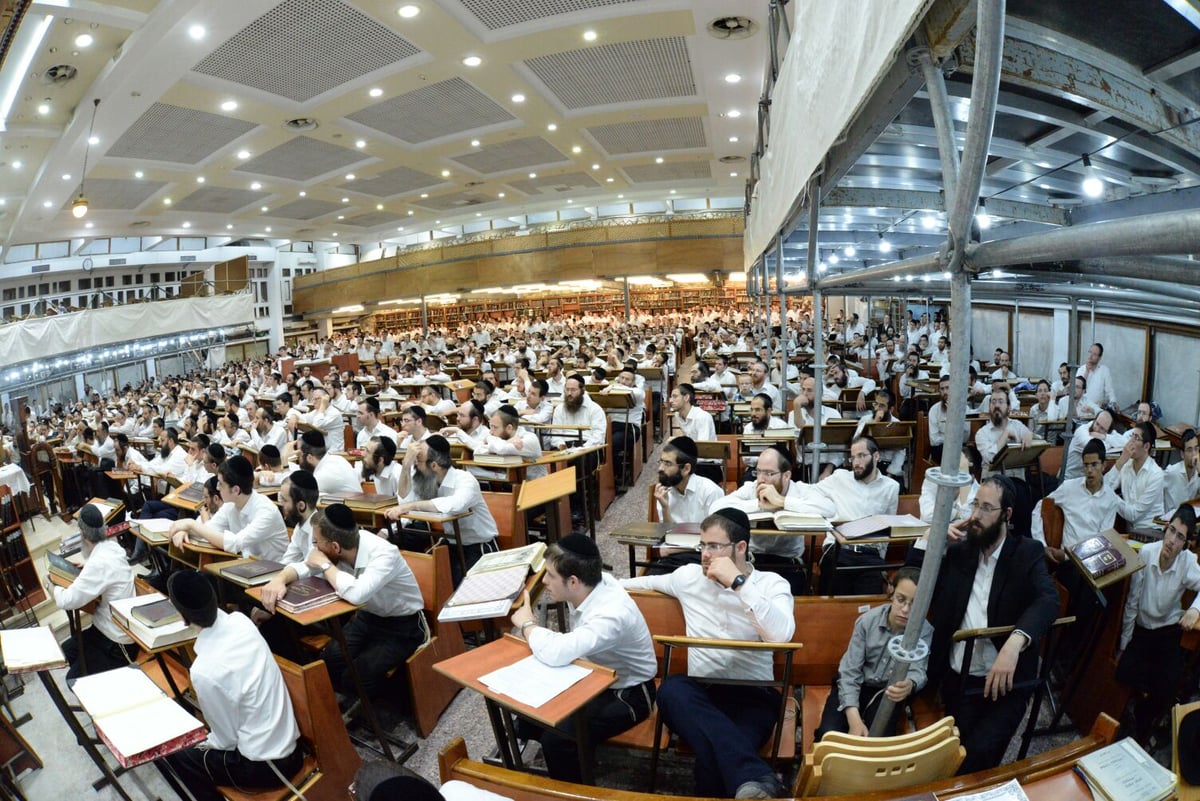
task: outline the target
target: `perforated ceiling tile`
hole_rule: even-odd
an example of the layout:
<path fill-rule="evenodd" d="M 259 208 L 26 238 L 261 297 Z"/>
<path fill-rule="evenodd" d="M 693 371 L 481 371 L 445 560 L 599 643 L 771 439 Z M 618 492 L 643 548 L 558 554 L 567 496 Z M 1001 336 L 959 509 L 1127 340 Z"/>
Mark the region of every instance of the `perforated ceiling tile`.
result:
<path fill-rule="evenodd" d="M 525 61 L 526 65 L 560 101 L 568 109 L 678 97 L 691 97 L 697 93 L 686 41 L 682 36 L 603 45 L 552 54 Z"/>
<path fill-rule="evenodd" d="M 641 0 L 460 0 L 461 4 L 483 25 L 491 31 L 563 14 L 613 6 L 629 4 Z"/>
<path fill-rule="evenodd" d="M 131 210 L 137 208 L 165 186 L 165 182 L 139 180 L 103 179 L 89 179 L 86 183 L 86 194 L 91 209 Z M 64 210 L 73 204 L 73 197 L 64 204 Z"/>
<path fill-rule="evenodd" d="M 628 166 L 621 169 L 633 183 L 642 183 L 705 179 L 712 179 L 711 165 L 708 161 L 696 162 L 671 163 Z"/>
<path fill-rule="evenodd" d="M 205 186 L 197 190 L 182 200 L 174 205 L 175 210 L 217 213 L 231 213 L 269 196 L 270 193 L 213 186 Z"/>
<path fill-rule="evenodd" d="M 190 164 L 196 164 L 255 127 L 253 123 L 211 113 L 156 102 L 120 137 L 106 155 L 112 157 Z"/>
<path fill-rule="evenodd" d="M 345 224 L 367 228 L 372 228 L 387 224 L 392 226 L 401 221 L 393 212 L 383 211 L 372 211 L 343 220 L 341 224 Z"/>
<path fill-rule="evenodd" d="M 347 118 L 411 144 L 416 144 L 514 119 L 509 113 L 462 78 L 454 78 L 410 92 L 363 109 Z"/>
<path fill-rule="evenodd" d="M 329 213 L 342 207 L 340 204 L 313 199 L 306 198 L 296 200 L 288 204 L 269 210 L 269 216 L 291 219 L 309 220 Z"/>
<path fill-rule="evenodd" d="M 361 160 L 365 157 L 359 152 L 327 143 L 305 136 L 298 136 L 239 166 L 236 171 L 295 180 L 307 180 L 339 169 Z"/>
<path fill-rule="evenodd" d="M 349 189 L 376 197 L 386 198 L 428 187 L 440 183 L 444 180 L 407 167 L 399 167 L 380 174 L 373 178 L 344 183 L 340 188 Z"/>
<path fill-rule="evenodd" d="M 479 172 L 489 174 L 542 165 L 568 162 L 567 157 L 541 137 L 528 137 L 489 145 L 468 153 L 452 157 L 453 160 Z"/>
<path fill-rule="evenodd" d="M 586 130 L 609 155 L 615 155 L 681 149 L 703 148 L 707 146 L 701 118 L 674 118 L 661 120 L 641 120 L 590 127 Z"/>
<path fill-rule="evenodd" d="M 561 193 L 597 187 L 599 184 L 586 173 L 578 172 L 564 174 L 541 176 L 535 179 L 524 179 L 507 181 L 508 185 L 528 195 Z"/>
<path fill-rule="evenodd" d="M 347 3 L 339 0 L 285 0 L 227 41 L 198 64 L 195 71 L 301 102 L 305 101 L 362 76 L 420 53 L 419 49 L 386 27 Z"/>
<path fill-rule="evenodd" d="M 429 210 L 440 211 L 448 211 L 465 209 L 494 201 L 496 198 L 470 191 L 465 191 L 434 197 L 422 200 L 413 201 L 413 205 Z"/>

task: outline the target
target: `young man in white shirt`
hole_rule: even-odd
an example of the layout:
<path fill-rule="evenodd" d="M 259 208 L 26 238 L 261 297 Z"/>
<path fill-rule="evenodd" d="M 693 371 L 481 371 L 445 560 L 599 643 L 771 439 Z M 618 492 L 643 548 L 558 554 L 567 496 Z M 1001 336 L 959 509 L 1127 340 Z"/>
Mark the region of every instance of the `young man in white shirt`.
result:
<path fill-rule="evenodd" d="M 1097 342 L 1090 347 L 1085 362 L 1077 370 L 1076 375 L 1084 377 L 1087 381 L 1087 392 L 1086 397 L 1091 404 L 1098 408 L 1118 408 L 1118 403 L 1112 377 L 1108 367 L 1099 363 L 1103 355 L 1103 345 Z"/>
<path fill-rule="evenodd" d="M 1164 472 L 1164 509 L 1172 509 L 1200 495 L 1200 441 L 1195 430 L 1188 428 L 1181 437 L 1180 461 L 1169 466 Z"/>
<path fill-rule="evenodd" d="M 1139 423 L 1134 427 L 1136 431 L 1130 436 L 1112 468 L 1105 476 L 1105 484 L 1114 490 L 1120 489 L 1121 500 L 1118 512 L 1131 528 L 1155 528 L 1154 519 L 1163 513 L 1163 471 L 1153 459 L 1149 458 L 1156 439 L 1155 429 L 1151 423 Z"/>
<path fill-rule="evenodd" d="M 1082 459 L 1084 474 L 1083 478 L 1067 479 L 1048 496 L 1063 511 L 1064 521 L 1061 547 L 1051 547 L 1046 544 L 1041 518 L 1041 501 L 1033 512 L 1033 536 L 1046 546 L 1047 559 L 1059 566 L 1069 560 L 1066 551 L 1088 538 L 1113 527 L 1120 502 L 1114 492 L 1104 481 L 1105 444 L 1099 439 L 1089 439 L 1084 447 Z"/>
<path fill-rule="evenodd" d="M 378 400 L 372 397 L 363 398 L 358 404 L 357 421 L 359 428 L 356 437 L 356 447 L 361 450 L 373 436 L 387 436 L 399 444 L 400 437 L 396 431 L 380 421 L 380 408 Z"/>
<path fill-rule="evenodd" d="M 569 534 L 547 549 L 543 581 L 550 602 L 567 602 L 570 618 L 569 632 L 558 632 L 538 624 L 527 590 L 522 604 L 512 615 L 512 621 L 540 663 L 558 667 L 583 658 L 615 671 L 616 679 L 612 686 L 585 707 L 589 743 L 595 746 L 647 718 L 654 702 L 657 665 L 653 643 L 644 617 L 625 589 L 610 575 L 603 574 L 601 554 L 594 541 L 584 534 Z M 551 779 L 579 783 L 582 779 L 576 740 L 551 729 L 534 726 L 521 726 L 540 741 Z"/>
<path fill-rule="evenodd" d="M 779 695 L 775 689 L 754 686 L 700 683 L 693 678 L 742 679 L 770 679 L 774 674 L 770 652 L 706 650 L 689 653 L 687 675 L 675 674 L 662 681 L 658 696 L 658 709 L 669 729 L 680 736 L 696 753 L 694 763 L 695 795 L 708 797 L 779 798 L 786 793 L 771 767 L 757 755 L 778 721 Z M 684 566 L 668 575 L 639 577 L 621 580 L 626 589 L 652 589 L 674 596 L 681 603 L 689 635 L 707 638 L 731 638 L 779 643 L 790 641 L 795 631 L 794 602 L 787 582 L 776 574 L 757 570 L 747 561 L 750 535 L 747 515 L 739 509 L 721 509 L 701 522 L 701 564 Z"/>
<path fill-rule="evenodd" d="M 669 407 L 672 412 L 675 424 L 682 433 L 694 440 L 707 441 L 716 440 L 716 428 L 711 414 L 695 405 L 695 388 L 690 383 L 682 383 L 673 389 L 668 399 Z"/>
<path fill-rule="evenodd" d="M 370 481 L 374 483 L 376 494 L 397 497 L 401 465 L 395 461 L 396 445 L 389 437 L 372 437 L 364 451 L 361 472 L 363 482 Z"/>
<path fill-rule="evenodd" d="M 989 423 L 978 430 L 974 441 L 983 461 L 983 472 L 985 477 L 992 474 L 990 466 L 1002 448 L 1010 444 L 1018 446 L 1023 449 L 1029 447 L 1034 439 L 1032 433 L 1023 423 L 1009 418 L 1009 402 L 1008 391 L 1001 387 L 997 387 L 992 390 L 989 407 Z"/>
<path fill-rule="evenodd" d="M 279 510 L 271 500 L 253 490 L 253 469 L 243 456 L 235 456 L 228 459 L 218 468 L 217 483 L 223 502 L 221 507 L 207 524 L 195 519 L 181 519 L 172 524 L 170 532 L 173 543 L 177 548 L 188 542 L 197 542 L 245 557 L 252 556 L 261 559 L 279 559 L 285 551 L 288 541 L 287 531 Z"/>

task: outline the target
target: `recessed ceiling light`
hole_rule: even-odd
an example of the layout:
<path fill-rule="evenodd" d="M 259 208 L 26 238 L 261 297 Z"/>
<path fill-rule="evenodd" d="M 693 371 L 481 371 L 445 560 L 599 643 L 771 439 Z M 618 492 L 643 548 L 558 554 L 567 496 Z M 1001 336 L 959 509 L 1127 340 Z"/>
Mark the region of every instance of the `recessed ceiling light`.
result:
<path fill-rule="evenodd" d="M 440 225 L 441 223 L 441 221 L 439 220 L 435 220 L 435 225 Z"/>
<path fill-rule="evenodd" d="M 163 197 L 163 204 L 166 205 L 171 205 L 173 200 L 169 197 L 165 197 L 164 199 Z"/>
<path fill-rule="evenodd" d="M 669 193 L 673 195 L 677 193 L 675 192 L 678 190 L 672 189 L 671 189 Z"/>
<path fill-rule="evenodd" d="M 196 178 L 196 182 L 201 184 L 205 183 L 206 179 L 204 176 L 197 176 Z"/>
<path fill-rule="evenodd" d="M 598 163 L 594 163 L 590 166 L 593 171 L 598 170 L 600 169 L 600 165 Z"/>
<path fill-rule="evenodd" d="M 498 195 L 499 198 L 504 198 L 506 194 L 505 192 L 499 192 Z"/>
<path fill-rule="evenodd" d="M 89 137 L 88 142 L 89 145 L 98 145 L 100 141 L 99 137 L 93 135 Z"/>
<path fill-rule="evenodd" d="M 369 97 L 380 97 L 383 93 L 383 89 L 376 87 L 369 90 Z"/>
<path fill-rule="evenodd" d="M 37 110 L 38 114 L 43 115 L 47 115 L 50 111 L 50 106 L 47 102 L 43 102 L 37 106 Z"/>
<path fill-rule="evenodd" d="M 72 178 L 71 174 L 67 173 L 61 176 L 62 180 L 65 181 L 70 181 Z"/>
<path fill-rule="evenodd" d="M 259 190 L 263 187 L 260 182 L 255 181 L 250 184 L 250 189 L 255 191 Z"/>
<path fill-rule="evenodd" d="M 471 147 L 479 147 L 480 145 L 480 140 L 476 139 L 472 139 L 470 143 Z"/>
<path fill-rule="evenodd" d="M 724 76 L 724 80 L 728 83 L 733 84 L 739 83 L 742 78 L 740 74 L 734 73 L 729 73 Z"/>
<path fill-rule="evenodd" d="M 366 140 L 360 139 L 355 141 L 355 146 L 360 149 L 365 147 L 367 143 Z"/>
<path fill-rule="evenodd" d="M 417 5 L 407 4 L 400 7 L 398 10 L 399 15 L 403 18 L 409 19 L 415 17 L 420 13 L 420 9 Z"/>
<path fill-rule="evenodd" d="M 337 217 L 338 221 L 346 219 L 344 215 L 338 215 Z"/>
<path fill-rule="evenodd" d="M 554 123 L 549 123 L 547 126 L 547 130 L 552 132 L 557 130 L 558 126 Z"/>
<path fill-rule="evenodd" d="M 663 157 L 659 156 L 661 157 L 656 157 L 655 162 L 657 164 L 662 164 L 664 161 Z"/>
<path fill-rule="evenodd" d="M 23 163 L 19 160 L 14 160 L 12 163 L 12 169 L 20 169 Z M 137 176 L 140 177 L 140 174 Z"/>
<path fill-rule="evenodd" d="M 443 169 L 441 172 L 441 176 L 445 178 L 446 177 L 450 177 L 450 171 L 447 169 Z"/>
<path fill-rule="evenodd" d="M 251 153 L 247 150 L 242 150 L 238 151 L 236 155 L 239 160 L 245 160 L 251 158 Z"/>
<path fill-rule="evenodd" d="M 182 227 L 186 229 L 191 227 L 191 223 L 186 221 L 182 223 Z"/>
<path fill-rule="evenodd" d="M 607 183 L 611 183 L 614 182 L 614 178 L 613 177 L 609 177 L 605 179 Z"/>
<path fill-rule="evenodd" d="M 89 47 L 94 41 L 94 39 L 92 35 L 85 33 L 77 36 L 74 40 L 75 46 L 81 48 Z"/>
<path fill-rule="evenodd" d="M 382 203 L 376 205 L 376 209 L 380 211 L 382 211 L 384 207 Z"/>
<path fill-rule="evenodd" d="M 269 209 L 269 207 L 264 205 L 260 207 L 260 211 L 266 213 Z"/>
<path fill-rule="evenodd" d="M 572 153 L 574 154 L 580 154 L 582 149 L 581 146 L 576 145 L 572 147 Z"/>
<path fill-rule="evenodd" d="M 730 136 L 727 140 L 731 143 L 738 143 L 739 141 L 739 137 L 735 136 Z"/>
<path fill-rule="evenodd" d="M 482 217 L 481 212 L 476 212 L 475 215 L 477 217 Z"/>
<path fill-rule="evenodd" d="M 238 105 L 237 101 L 233 100 L 228 100 L 223 102 L 222 101 L 220 108 L 224 111 L 231 112 L 237 109 Z"/>
<path fill-rule="evenodd" d="M 729 174 L 731 178 L 735 178 L 738 177 L 738 173 L 736 172 L 730 172 L 730 174 Z"/>
<path fill-rule="evenodd" d="M 334 237 L 338 237 L 338 233 L 337 232 L 333 232 L 332 235 Z"/>
<path fill-rule="evenodd" d="M 233 227 L 233 225 L 231 224 L 227 224 L 226 227 L 227 230 L 231 230 Z"/>
<path fill-rule="evenodd" d="M 618 194 L 618 199 L 624 199 L 624 195 L 622 194 Z"/>
<path fill-rule="evenodd" d="M 306 191 L 302 190 L 298 193 L 300 197 L 306 197 L 307 193 Z"/>
<path fill-rule="evenodd" d="M 591 42 L 597 40 L 597 35 L 596 31 L 592 30 L 587 30 L 583 32 L 582 37 L 585 41 Z"/>
<path fill-rule="evenodd" d="M 89 228 L 89 229 L 94 227 L 94 223 L 90 222 L 86 222 L 88 223 L 85 223 L 85 228 Z"/>
<path fill-rule="evenodd" d="M 272 230 L 272 228 L 268 226 L 269 227 L 265 227 L 265 232 L 270 233 Z"/>
<path fill-rule="evenodd" d="M 482 59 L 478 56 L 472 55 L 462 59 L 463 64 L 468 67 L 477 67 L 482 63 Z"/>
<path fill-rule="evenodd" d="M 135 178 L 136 178 L 140 179 L 144 177 L 144 172 L 139 170 L 134 173 Z"/>
<path fill-rule="evenodd" d="M 412 216 L 414 213 L 414 211 L 412 210 L 408 210 L 407 214 L 408 216 Z"/>
<path fill-rule="evenodd" d="M 46 208 L 51 208 L 53 205 L 52 201 L 48 200 L 47 200 L 43 202 L 43 206 Z"/>
<path fill-rule="evenodd" d="M 738 109 L 733 109 L 728 111 L 726 115 L 727 117 L 735 119 L 741 117 L 741 113 Z"/>
<path fill-rule="evenodd" d="M 421 193 L 420 196 L 422 199 L 427 198 L 429 197 L 428 193 Z"/>
<path fill-rule="evenodd" d="M 566 203 L 571 204 L 573 203 L 573 199 L 567 199 Z"/>
<path fill-rule="evenodd" d="M 355 180 L 356 176 L 354 173 L 347 173 L 344 180 L 351 181 Z"/>
<path fill-rule="evenodd" d="M 515 103 L 522 103 L 526 100 L 525 95 L 520 93 L 512 94 L 511 100 Z"/>
<path fill-rule="evenodd" d="M 188 34 L 193 40 L 200 40 L 204 38 L 206 34 L 206 30 L 204 26 L 197 24 L 189 27 Z"/>
<path fill-rule="evenodd" d="M 399 231 L 403 231 L 404 229 L 404 227 L 402 226 L 398 226 L 397 230 Z"/>
<path fill-rule="evenodd" d="M 349 198 L 347 197 L 343 197 L 341 200 L 342 203 L 349 203 Z"/>
<path fill-rule="evenodd" d="M 537 177 L 537 173 L 535 172 L 531 172 L 528 174 L 530 179 L 536 179 Z"/>

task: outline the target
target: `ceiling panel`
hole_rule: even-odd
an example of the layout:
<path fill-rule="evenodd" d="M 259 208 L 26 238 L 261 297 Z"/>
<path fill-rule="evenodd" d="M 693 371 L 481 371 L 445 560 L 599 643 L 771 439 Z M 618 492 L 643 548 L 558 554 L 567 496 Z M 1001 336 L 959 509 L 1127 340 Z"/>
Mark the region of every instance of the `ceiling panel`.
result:
<path fill-rule="evenodd" d="M 697 92 L 686 40 L 682 37 L 669 37 L 603 45 L 545 55 L 524 62 L 566 109 L 576 109 L 614 104 L 696 96 Z"/>
<path fill-rule="evenodd" d="M 459 0 L 460 4 L 488 30 L 496 30 L 520 24 L 542 20 L 554 16 L 635 3 L 643 0 Z"/>
<path fill-rule="evenodd" d="M 392 197 L 439 184 L 444 180 L 408 167 L 398 167 L 373 177 L 340 184 L 340 188 L 382 198 Z"/>
<path fill-rule="evenodd" d="M 394 212 L 376 210 L 348 218 L 342 222 L 349 225 L 363 227 L 372 228 L 387 224 L 394 225 L 402 221 Z"/>
<path fill-rule="evenodd" d="M 554 194 L 587 189 L 594 189 L 600 184 L 584 172 L 573 172 L 558 175 L 540 175 L 535 179 L 529 179 L 525 178 L 507 181 L 508 185 L 528 195 Z"/>
<path fill-rule="evenodd" d="M 242 164 L 235 171 L 301 181 L 308 180 L 340 169 L 364 159 L 363 153 L 327 143 L 305 136 L 298 136 Z"/>
<path fill-rule="evenodd" d="M 275 208 L 270 211 L 270 216 L 289 219 L 308 220 L 316 218 L 342 208 L 339 204 L 308 198 L 299 199 L 280 207 Z"/>
<path fill-rule="evenodd" d="M 712 179 L 711 164 L 707 161 L 700 161 L 626 166 L 621 169 L 630 180 L 636 183 L 662 182 L 682 180 Z"/>
<path fill-rule="evenodd" d="M 701 118 L 674 118 L 659 120 L 641 120 L 590 127 L 587 131 L 607 154 L 614 155 L 672 150 L 705 148 L 707 144 Z"/>
<path fill-rule="evenodd" d="M 285 0 L 222 45 L 196 65 L 195 71 L 299 102 L 304 102 L 360 77 L 419 54 L 420 49 L 349 4 L 338 0 Z"/>
<path fill-rule="evenodd" d="M 351 114 L 347 118 L 411 144 L 419 144 L 474 129 L 511 121 L 515 118 L 492 100 L 462 78 L 453 78 L 393 98 Z"/>
<path fill-rule="evenodd" d="M 250 190 L 211 186 L 202 187 L 176 203 L 174 207 L 180 211 L 190 211 L 214 213 L 232 213 L 255 202 L 259 202 L 268 197 L 269 193 Z"/>
<path fill-rule="evenodd" d="M 464 209 L 495 201 L 495 198 L 473 191 L 464 191 L 455 193 L 413 201 L 413 205 L 423 208 L 436 211 L 448 211 L 458 209 Z"/>
<path fill-rule="evenodd" d="M 253 123 L 203 111 L 156 102 L 115 142 L 106 155 L 111 157 L 126 158 L 187 164 L 197 164 L 255 127 Z"/>
<path fill-rule="evenodd" d="M 86 182 L 85 188 L 90 208 L 95 209 L 128 210 L 136 209 L 165 186 L 164 182 L 141 180 L 104 179 L 91 179 Z M 70 208 L 72 200 L 65 207 Z"/>
<path fill-rule="evenodd" d="M 543 165 L 568 162 L 568 158 L 543 138 L 534 136 L 487 145 L 472 152 L 452 157 L 454 161 L 481 173 L 490 174 Z"/>

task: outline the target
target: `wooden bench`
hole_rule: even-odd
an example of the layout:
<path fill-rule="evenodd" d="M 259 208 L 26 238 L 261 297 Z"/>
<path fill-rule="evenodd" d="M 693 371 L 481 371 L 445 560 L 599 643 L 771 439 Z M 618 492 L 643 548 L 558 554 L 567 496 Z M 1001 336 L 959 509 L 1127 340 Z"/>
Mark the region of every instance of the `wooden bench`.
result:
<path fill-rule="evenodd" d="M 337 706 L 331 682 L 324 662 L 317 661 L 301 666 L 277 656 L 276 660 L 282 673 L 290 697 L 306 755 L 301 770 L 290 781 L 310 801 L 339 801 L 346 798 L 346 791 L 361 764 L 361 759 L 351 743 Z M 228 801 L 280 801 L 297 798 L 288 788 L 247 792 L 231 787 L 218 787 Z"/>
<path fill-rule="evenodd" d="M 1116 720 L 1102 714 L 1089 734 L 1064 745 L 1007 765 L 905 789 L 902 795 L 968 793 L 998 786 L 1016 778 L 1024 786 L 1032 801 L 1091 801 L 1091 795 L 1073 773 L 1076 760 L 1114 741 L 1117 730 Z M 517 801 L 659 801 L 663 797 L 657 794 L 580 785 L 486 764 L 470 759 L 463 738 L 455 738 L 439 752 L 439 774 L 442 782 L 459 780 Z M 829 796 L 825 801 L 889 801 L 899 795 L 894 790 L 850 796 Z M 684 801 L 702 801 L 694 797 L 679 797 Z"/>

